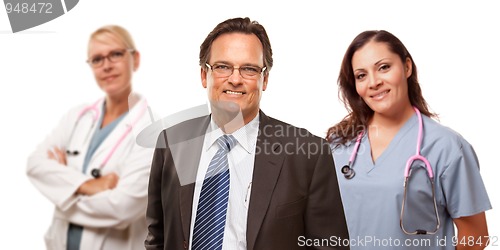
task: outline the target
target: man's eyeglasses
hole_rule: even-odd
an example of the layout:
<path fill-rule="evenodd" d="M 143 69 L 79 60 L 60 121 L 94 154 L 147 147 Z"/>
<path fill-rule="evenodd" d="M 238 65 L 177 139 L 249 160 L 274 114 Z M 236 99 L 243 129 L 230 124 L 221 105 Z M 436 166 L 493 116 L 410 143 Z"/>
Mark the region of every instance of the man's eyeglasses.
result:
<path fill-rule="evenodd" d="M 133 49 L 122 49 L 118 50 L 114 50 L 109 53 L 106 56 L 98 55 L 88 59 L 87 62 L 90 66 L 94 68 L 98 68 L 102 66 L 103 65 L 106 58 L 111 62 L 114 63 L 120 62 L 124 58 L 125 54 L 127 51 L 132 53 L 135 52 Z"/>
<path fill-rule="evenodd" d="M 241 76 L 246 79 L 255 79 L 259 77 L 266 69 L 266 67 L 261 68 L 256 66 L 247 66 L 235 67 L 231 65 L 217 63 L 213 65 L 209 65 L 208 63 L 204 64 L 211 70 L 215 73 L 215 76 L 220 77 L 228 77 L 232 75 L 235 69 L 238 69 Z"/>

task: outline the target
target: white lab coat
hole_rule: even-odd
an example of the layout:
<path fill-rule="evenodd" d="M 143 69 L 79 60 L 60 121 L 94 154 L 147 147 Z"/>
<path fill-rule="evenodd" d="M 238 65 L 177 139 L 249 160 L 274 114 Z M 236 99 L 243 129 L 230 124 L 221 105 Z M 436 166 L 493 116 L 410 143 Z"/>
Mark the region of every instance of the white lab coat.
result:
<path fill-rule="evenodd" d="M 144 248 L 144 242 L 147 232 L 145 214 L 147 203 L 147 191 L 153 148 L 145 148 L 136 144 L 136 137 L 143 128 L 151 124 L 151 119 L 145 105 L 145 100 L 141 99 L 120 122 L 98 148 L 90 160 L 86 173 L 82 173 L 82 166 L 92 136 L 98 124 L 92 127 L 94 112 L 86 112 L 75 127 L 79 113 L 87 106 L 83 105 L 72 109 L 64 116 L 56 128 L 36 149 L 28 158 L 27 174 L 33 185 L 55 205 L 55 209 L 52 223 L 45 235 L 46 248 L 52 250 L 65 250 L 66 246 L 68 226 L 70 222 L 84 227 L 81 244 L 81 250 L 87 250 L 108 249 L 135 250 Z M 90 173 L 92 169 L 98 168 L 130 124 L 143 113 L 131 131 L 124 139 L 101 171 L 103 175 L 114 172 L 120 177 L 116 188 L 98 193 L 92 196 L 76 195 L 75 192 L 81 184 L 92 178 Z M 47 151 L 54 146 L 65 149 L 78 150 L 79 154 L 75 156 L 67 155 L 67 166 L 61 165 L 56 161 L 48 158 Z M 74 127 L 75 131 L 70 141 L 71 133 Z M 102 109 L 102 100 L 97 106 Z"/>

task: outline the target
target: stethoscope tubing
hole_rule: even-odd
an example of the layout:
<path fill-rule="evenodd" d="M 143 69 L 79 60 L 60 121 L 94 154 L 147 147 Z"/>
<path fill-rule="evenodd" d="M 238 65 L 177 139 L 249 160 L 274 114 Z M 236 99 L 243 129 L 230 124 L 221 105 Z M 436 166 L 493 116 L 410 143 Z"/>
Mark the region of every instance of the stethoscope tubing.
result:
<path fill-rule="evenodd" d="M 426 169 L 429 177 L 432 181 L 434 176 L 433 171 L 429 162 L 426 158 L 422 156 L 420 152 L 421 148 L 421 144 L 423 139 L 423 120 L 420 112 L 417 107 L 413 107 L 417 115 L 419 124 L 418 136 L 417 139 L 416 154 L 408 159 L 405 169 L 404 175 L 406 179 L 409 176 L 411 167 L 413 161 L 418 160 L 419 160 L 425 163 Z"/>
<path fill-rule="evenodd" d="M 91 172 L 92 176 L 99 179 L 101 170 L 105 166 L 122 142 L 132 130 L 132 129 L 145 113 L 148 109 L 148 105 L 145 99 L 142 103 L 142 107 L 140 112 L 137 116 L 127 127 L 124 133 L 120 137 L 104 159 L 101 163 L 98 168 L 92 169 Z M 90 134 L 98 120 L 101 113 L 97 105 L 103 101 L 100 99 L 91 105 L 82 109 L 78 115 L 74 126 L 70 135 L 68 145 L 72 141 L 76 128 L 80 122 L 81 118 L 89 112 L 94 112 L 92 117 L 93 121 L 92 125 L 85 138 L 84 143 L 87 141 Z M 67 150 L 67 155 L 77 155 L 79 151 L 73 151 Z"/>
<path fill-rule="evenodd" d="M 407 160 L 406 165 L 404 171 L 404 192 L 401 211 L 400 218 L 400 226 L 402 230 L 405 234 L 412 235 L 422 235 L 435 234 L 439 230 L 440 226 L 440 221 L 435 194 L 434 174 L 429 161 L 425 157 L 421 155 L 421 148 L 423 137 L 423 119 L 421 114 L 417 107 L 413 107 L 417 115 L 419 124 L 416 149 L 416 153 Z M 422 161 L 425 165 L 426 171 L 431 183 L 433 203 L 436 221 L 436 226 L 435 230 L 431 231 L 427 231 L 422 229 L 418 229 L 413 232 L 410 232 L 405 229 L 403 221 L 405 211 L 405 207 L 407 195 L 407 189 L 409 181 L 409 177 L 411 173 L 411 167 L 414 161 Z M 350 180 L 355 176 L 355 172 L 353 169 L 353 165 L 357 155 L 362 138 L 365 134 L 365 130 L 362 130 L 358 135 L 352 152 L 350 156 L 348 164 L 342 167 L 341 171 L 346 179 Z"/>

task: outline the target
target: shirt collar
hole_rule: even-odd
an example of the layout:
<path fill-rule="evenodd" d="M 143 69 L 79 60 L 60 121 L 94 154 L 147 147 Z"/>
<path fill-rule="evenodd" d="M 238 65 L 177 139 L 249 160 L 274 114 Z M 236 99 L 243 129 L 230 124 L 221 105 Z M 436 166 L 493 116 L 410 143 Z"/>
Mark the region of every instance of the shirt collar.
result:
<path fill-rule="evenodd" d="M 231 134 L 234 136 L 238 143 L 240 145 L 250 154 L 253 150 L 257 139 L 259 124 L 259 115 L 258 113 L 254 119 L 253 119 L 247 124 Z M 209 125 L 207 129 L 207 133 L 205 141 L 205 147 L 207 151 L 212 147 L 220 136 L 224 135 L 224 133 L 218 126 L 214 120 L 212 116 Z"/>

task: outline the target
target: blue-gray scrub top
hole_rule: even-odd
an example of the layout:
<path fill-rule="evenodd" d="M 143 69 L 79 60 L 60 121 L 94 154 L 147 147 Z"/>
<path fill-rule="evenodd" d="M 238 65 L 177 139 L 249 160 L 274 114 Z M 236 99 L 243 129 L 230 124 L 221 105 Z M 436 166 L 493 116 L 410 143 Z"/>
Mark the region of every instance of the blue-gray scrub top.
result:
<path fill-rule="evenodd" d="M 353 167 L 356 173 L 353 179 L 347 180 L 340 170 L 348 161 L 354 147 L 354 142 L 344 145 L 331 145 L 350 237 L 351 249 L 455 249 L 454 229 L 453 218 L 474 215 L 492 208 L 480 174 L 478 160 L 472 146 L 459 134 L 426 116 L 422 116 L 424 127 L 421 154 L 428 159 L 435 176 L 435 193 L 441 225 L 437 233 L 433 235 L 409 236 L 403 233 L 400 227 L 400 218 L 404 189 L 404 170 L 408 158 L 416 154 L 418 130 L 418 118 L 415 113 L 404 125 L 376 161 L 372 161 L 370 145 L 367 134 L 363 136 Z M 407 231 L 418 229 L 433 231 L 436 225 L 430 181 L 422 162 L 413 162 L 405 209 L 404 224 Z"/>

